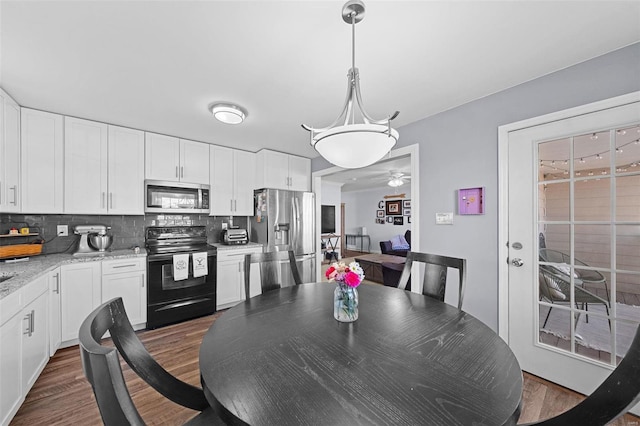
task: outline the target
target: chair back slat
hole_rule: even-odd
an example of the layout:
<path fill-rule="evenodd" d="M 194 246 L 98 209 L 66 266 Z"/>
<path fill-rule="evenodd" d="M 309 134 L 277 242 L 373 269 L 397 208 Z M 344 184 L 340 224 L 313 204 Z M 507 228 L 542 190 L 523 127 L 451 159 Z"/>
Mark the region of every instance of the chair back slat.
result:
<path fill-rule="evenodd" d="M 411 270 L 414 262 L 421 262 L 425 264 L 425 271 L 422 289 L 422 294 L 444 301 L 448 268 L 453 268 L 458 270 L 458 308 L 461 310 L 466 282 L 466 260 L 458 258 L 425 253 L 413 252 L 408 252 L 405 264 L 403 271 L 398 284 L 398 288 L 405 289 L 411 275 Z"/>
<path fill-rule="evenodd" d="M 93 389 L 105 425 L 119 425 L 123 424 L 144 425 L 143 421 L 134 405 L 125 383 L 120 365 L 119 353 L 136 374 L 165 397 L 183 406 L 200 411 L 210 408 L 202 390 L 179 380 L 168 372 L 153 359 L 135 333 L 129 321 L 121 298 L 115 298 L 99 306 L 83 321 L 79 333 L 79 345 L 83 370 Z M 101 344 L 102 337 L 108 330 L 116 347 L 108 347 Z"/>
<path fill-rule="evenodd" d="M 247 300 L 250 296 L 251 270 L 251 265 L 257 263 L 259 264 L 261 290 L 264 293 L 272 290 L 281 288 L 284 280 L 282 264 L 288 264 L 288 268 L 283 269 L 290 271 L 294 284 L 299 286 L 302 282 L 297 266 L 294 252 L 290 250 L 286 251 L 248 254 L 245 257 L 245 293 Z"/>

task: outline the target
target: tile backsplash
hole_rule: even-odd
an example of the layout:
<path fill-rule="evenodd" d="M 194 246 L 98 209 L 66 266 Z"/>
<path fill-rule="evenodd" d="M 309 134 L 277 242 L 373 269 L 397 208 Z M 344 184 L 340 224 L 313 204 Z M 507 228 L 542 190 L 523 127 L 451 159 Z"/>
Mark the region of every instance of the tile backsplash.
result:
<path fill-rule="evenodd" d="M 220 242 L 223 228 L 223 223 L 244 228 L 248 226 L 248 217 L 222 217 L 203 215 L 183 215 L 151 214 L 140 216 L 84 215 L 0 214 L 0 234 L 8 234 L 11 227 L 19 228 L 28 227 L 32 233 L 38 233 L 45 241 L 42 254 L 61 253 L 71 253 L 75 251 L 79 237 L 72 232 L 76 225 L 93 224 L 105 225 L 111 228 L 110 232 L 113 236 L 112 249 L 129 249 L 136 246 L 144 247 L 145 241 L 145 229 L 149 226 L 206 226 L 209 243 Z M 25 237 L 0 238 L 0 245 L 19 244 L 30 242 L 39 237 Z M 56 236 L 58 225 L 69 225 L 69 237 Z"/>

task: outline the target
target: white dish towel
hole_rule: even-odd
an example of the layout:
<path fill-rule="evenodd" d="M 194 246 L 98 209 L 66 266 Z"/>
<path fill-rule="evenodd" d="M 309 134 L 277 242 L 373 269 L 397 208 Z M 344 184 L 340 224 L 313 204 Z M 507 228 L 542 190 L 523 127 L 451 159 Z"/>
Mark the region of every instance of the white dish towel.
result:
<path fill-rule="evenodd" d="M 177 254 L 173 256 L 173 277 L 175 281 L 184 280 L 188 278 L 189 268 L 188 269 L 189 263 L 189 254 Z"/>
<path fill-rule="evenodd" d="M 197 253 L 192 253 L 193 269 L 193 277 L 195 278 L 208 275 L 207 252 L 199 252 Z"/>

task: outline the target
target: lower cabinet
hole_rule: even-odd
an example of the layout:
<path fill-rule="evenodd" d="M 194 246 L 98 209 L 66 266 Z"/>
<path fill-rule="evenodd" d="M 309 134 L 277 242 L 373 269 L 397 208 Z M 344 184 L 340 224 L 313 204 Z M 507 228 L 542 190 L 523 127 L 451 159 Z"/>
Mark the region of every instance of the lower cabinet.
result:
<path fill-rule="evenodd" d="M 90 261 L 63 265 L 61 267 L 61 339 L 64 344 L 71 345 L 77 343 L 78 334 L 80 326 L 84 320 L 101 302 L 101 261 Z"/>
<path fill-rule="evenodd" d="M 262 253 L 262 246 L 256 247 L 252 247 L 230 248 L 218 249 L 217 254 L 217 276 L 216 280 L 217 288 L 217 310 L 228 308 L 237 304 L 245 299 L 244 282 L 244 260 L 246 254 Z M 259 282 L 252 278 L 257 274 L 252 274 L 251 288 L 259 286 Z"/>
<path fill-rule="evenodd" d="M 2 425 L 8 424 L 18 410 L 26 395 L 33 385 L 49 359 L 48 332 L 48 280 L 46 275 L 35 280 L 1 301 L 0 306 L 0 419 Z"/>
<path fill-rule="evenodd" d="M 143 258 L 133 258 L 129 259 L 107 260 L 102 262 L 102 303 L 117 297 L 122 297 L 126 312 L 132 325 L 146 324 L 147 302 L 146 275 L 146 260 Z"/>
<path fill-rule="evenodd" d="M 62 341 L 61 326 L 61 273 L 60 268 L 57 268 L 48 273 L 49 293 L 49 355 L 52 357 L 60 346 Z"/>

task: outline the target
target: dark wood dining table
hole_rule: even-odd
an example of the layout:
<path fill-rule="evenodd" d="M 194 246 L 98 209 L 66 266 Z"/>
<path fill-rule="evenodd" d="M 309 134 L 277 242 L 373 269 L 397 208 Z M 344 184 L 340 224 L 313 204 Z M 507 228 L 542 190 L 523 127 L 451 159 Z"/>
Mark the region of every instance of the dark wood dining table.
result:
<path fill-rule="evenodd" d="M 340 323 L 333 318 L 333 295 L 335 284 L 323 282 L 298 285 L 268 292 L 239 304 L 222 314 L 213 324 L 203 339 L 199 356 L 202 384 L 208 401 L 228 424 L 275 425 L 492 425 L 515 424 L 519 416 L 523 379 L 521 369 L 512 351 L 493 330 L 468 313 L 429 297 L 394 288 L 373 284 L 359 285 L 359 319 L 352 323 Z"/>

